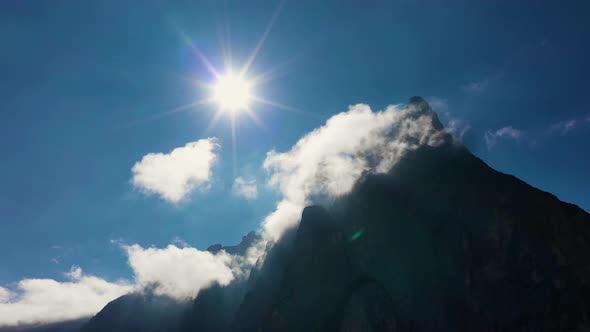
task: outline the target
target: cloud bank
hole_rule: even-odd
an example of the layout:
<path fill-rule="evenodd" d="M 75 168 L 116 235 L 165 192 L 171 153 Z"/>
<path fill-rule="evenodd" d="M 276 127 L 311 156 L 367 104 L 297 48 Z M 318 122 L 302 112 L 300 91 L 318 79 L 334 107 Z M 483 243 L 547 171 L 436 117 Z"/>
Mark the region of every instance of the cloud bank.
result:
<path fill-rule="evenodd" d="M 249 200 L 255 199 L 257 196 L 257 185 L 255 179 L 247 180 L 241 177 L 237 177 L 234 181 L 233 187 L 232 189 L 235 194 Z"/>
<path fill-rule="evenodd" d="M 133 286 L 123 281 L 119 282 L 109 282 L 95 276 L 84 274 L 80 267 L 74 267 L 67 275 L 69 281 L 61 282 L 51 279 L 22 279 L 17 286 L 19 295 L 13 294 L 0 287 L 0 326 L 11 326 L 25 324 L 48 323 L 76 319 L 93 315 L 100 310 L 110 301 L 132 290 Z"/>
<path fill-rule="evenodd" d="M 185 146 L 174 149 L 169 154 L 159 153 L 150 153 L 146 155 L 132 167 L 132 182 L 134 186 L 147 194 L 157 194 L 163 199 L 172 203 L 176 203 L 180 201 L 196 188 L 205 185 L 210 179 L 212 166 L 217 158 L 216 149 L 220 147 L 215 138 L 209 138 L 187 143 Z"/>
<path fill-rule="evenodd" d="M 389 171 L 407 151 L 415 149 L 422 145 L 436 146 L 444 143 L 447 138 L 437 117 L 425 101 L 420 98 L 414 98 L 407 106 L 393 105 L 380 112 L 374 112 L 368 105 L 362 104 L 350 106 L 348 111 L 333 116 L 321 127 L 302 137 L 289 151 L 280 153 L 273 150 L 268 153 L 263 166 L 270 174 L 269 185 L 282 193 L 283 198 L 274 212 L 267 217 L 263 223 L 263 231 L 266 238 L 273 240 L 280 238 L 284 231 L 298 222 L 302 208 L 312 202 L 312 197 L 316 195 L 334 197 L 347 193 L 364 171 L 369 170 L 381 173 Z"/>
<path fill-rule="evenodd" d="M 5 288 L 0 287 L 0 326 L 12 326 L 59 322 L 93 316 L 111 301 L 129 292 L 142 291 L 148 289 L 158 295 L 165 295 L 181 301 L 194 299 L 200 290 L 215 283 L 226 285 L 243 272 L 237 263 L 240 259 L 221 251 L 215 254 L 190 247 L 178 247 L 172 244 L 164 248 L 144 248 L 135 244 L 122 246 L 128 257 L 128 262 L 134 273 L 134 282 L 124 280 L 113 282 L 84 273 L 80 267 L 75 266 L 65 274 L 67 281 L 59 281 L 52 279 L 23 279 L 17 284 L 18 291 L 12 292 Z"/>

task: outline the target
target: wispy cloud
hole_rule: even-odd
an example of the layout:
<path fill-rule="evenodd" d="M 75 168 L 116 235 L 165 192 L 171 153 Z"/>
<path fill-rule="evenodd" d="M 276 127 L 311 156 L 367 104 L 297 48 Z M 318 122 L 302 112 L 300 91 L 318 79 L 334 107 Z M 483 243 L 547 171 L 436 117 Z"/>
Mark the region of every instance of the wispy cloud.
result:
<path fill-rule="evenodd" d="M 248 180 L 241 177 L 237 177 L 234 181 L 233 188 L 233 192 L 237 195 L 245 198 L 246 199 L 251 200 L 256 198 L 258 193 L 257 188 L 257 184 L 255 179 Z"/>
<path fill-rule="evenodd" d="M 477 80 L 473 80 L 462 86 L 461 89 L 466 92 L 476 94 L 485 92 L 489 90 L 492 86 L 497 84 L 498 82 L 504 78 L 506 73 L 504 67 L 499 67 L 489 75 L 483 78 Z"/>
<path fill-rule="evenodd" d="M 484 135 L 484 139 L 489 150 L 497 144 L 498 139 L 502 138 L 506 138 L 515 140 L 519 140 L 524 134 L 524 132 L 518 129 L 509 126 L 494 130 L 488 130 Z"/>
<path fill-rule="evenodd" d="M 453 135 L 453 137 L 454 137 L 460 141 L 463 141 L 466 136 L 471 132 L 472 128 L 470 125 L 459 119 L 451 118 L 448 122 L 446 128 L 445 128 L 447 132 Z"/>
<path fill-rule="evenodd" d="M 477 81 L 473 81 L 463 86 L 463 90 L 470 92 L 474 92 L 479 93 L 485 91 L 488 87 L 490 80 L 488 79 L 482 79 L 484 80 Z"/>
<path fill-rule="evenodd" d="M 449 110 L 443 112 L 439 111 L 438 113 L 442 120 L 445 125 L 445 129 L 447 133 L 451 134 L 454 138 L 460 142 L 463 142 L 466 137 L 471 133 L 472 129 L 471 125 L 463 120 L 459 118 L 454 116 Z M 445 101 L 445 109 L 448 109 L 448 105 Z"/>
<path fill-rule="evenodd" d="M 432 109 L 437 112 L 440 113 L 444 111 L 447 111 L 449 107 L 447 99 L 434 96 L 433 96 L 426 98 Z"/>
<path fill-rule="evenodd" d="M 549 130 L 549 134 L 555 135 L 553 134 L 565 135 L 569 133 L 570 131 L 574 130 L 577 125 L 578 125 L 578 121 L 575 119 L 569 119 L 571 120 L 562 121 L 554 124 L 550 126 Z"/>
<path fill-rule="evenodd" d="M 165 200 L 172 203 L 177 203 L 186 197 L 190 192 L 199 187 L 203 187 L 210 179 L 212 166 L 217 158 L 216 149 L 220 147 L 215 138 L 210 138 L 188 143 L 185 146 L 177 148 L 166 154 L 162 153 L 149 153 L 133 166 L 132 171 L 133 175 L 132 182 L 135 187 L 147 194 L 156 194 Z"/>

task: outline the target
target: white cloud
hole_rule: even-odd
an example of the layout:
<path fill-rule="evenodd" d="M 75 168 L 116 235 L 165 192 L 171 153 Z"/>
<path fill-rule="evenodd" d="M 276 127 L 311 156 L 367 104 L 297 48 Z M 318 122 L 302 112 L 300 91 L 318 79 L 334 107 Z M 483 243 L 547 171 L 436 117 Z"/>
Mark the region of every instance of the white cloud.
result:
<path fill-rule="evenodd" d="M 12 295 L 12 294 L 8 289 L 1 287 L 0 288 L 0 304 L 8 302 Z"/>
<path fill-rule="evenodd" d="M 0 286 L 0 326 L 11 326 L 58 322 L 92 316 L 98 312 L 109 302 L 127 293 L 149 288 L 159 295 L 166 295 L 181 301 L 195 298 L 199 290 L 215 283 L 226 285 L 236 277 L 244 277 L 244 259 L 230 255 L 222 251 L 216 254 L 189 247 L 180 248 L 172 244 L 164 248 L 144 248 L 136 244 L 134 245 L 122 245 L 128 256 L 128 262 L 134 273 L 134 282 L 122 281 L 110 282 L 95 276 L 85 274 L 80 267 L 74 266 L 65 275 L 68 281 L 59 281 L 52 279 L 23 279 L 17 284 L 18 291 L 12 292 Z"/>
<path fill-rule="evenodd" d="M 129 263 L 134 272 L 136 284 L 140 287 L 153 287 L 156 294 L 170 296 L 179 300 L 190 299 L 196 296 L 199 290 L 216 282 L 222 285 L 226 285 L 236 277 L 232 271 L 233 257 L 223 251 L 215 254 L 189 247 L 179 248 L 171 244 L 165 248 L 144 248 L 136 244 L 129 246 L 125 246 L 128 255 Z"/>
<path fill-rule="evenodd" d="M 279 190 L 283 196 L 275 211 L 268 216 L 263 223 L 264 237 L 273 240 L 279 238 L 284 231 L 298 222 L 302 208 L 312 202 L 311 196 L 320 195 L 334 197 L 347 193 L 352 187 L 363 171 L 371 169 L 376 172 L 387 172 L 397 163 L 404 153 L 423 145 L 435 146 L 444 142 L 445 136 L 433 122 L 433 113 L 425 102 L 419 101 L 406 106 L 390 106 L 383 112 L 373 112 L 368 105 L 360 104 L 351 106 L 348 111 L 332 116 L 324 125 L 301 138 L 289 151 L 282 153 L 270 150 L 264 163 L 264 168 L 271 174 L 269 185 Z"/>
<path fill-rule="evenodd" d="M 18 291 L 10 297 L 10 292 L 0 286 L 0 326 L 11 326 L 25 324 L 48 323 L 76 319 L 93 315 L 101 309 L 109 302 L 133 289 L 131 285 L 125 282 L 109 282 L 105 280 L 91 275 L 87 275 L 78 267 L 73 267 L 71 271 L 66 274 L 70 281 L 60 282 L 53 279 L 23 279 L 17 284 Z"/>
<path fill-rule="evenodd" d="M 217 157 L 216 150 L 219 146 L 215 138 L 209 138 L 188 143 L 183 147 L 176 148 L 167 154 L 161 153 L 149 153 L 133 166 L 132 171 L 133 175 L 132 182 L 135 187 L 148 194 L 157 194 L 165 200 L 175 204 L 187 196 L 186 195 L 196 188 L 205 185 L 210 179 L 212 166 Z"/>
<path fill-rule="evenodd" d="M 249 200 L 255 199 L 257 196 L 257 185 L 255 179 L 247 180 L 241 177 L 237 177 L 234 182 L 233 187 L 233 191 L 236 195 L 241 196 Z"/>
<path fill-rule="evenodd" d="M 505 127 L 495 130 L 496 131 L 488 130 L 484 135 L 484 139 L 489 150 L 496 145 L 498 138 L 510 138 L 516 140 L 520 139 L 524 134 L 521 130 L 509 126 Z"/>

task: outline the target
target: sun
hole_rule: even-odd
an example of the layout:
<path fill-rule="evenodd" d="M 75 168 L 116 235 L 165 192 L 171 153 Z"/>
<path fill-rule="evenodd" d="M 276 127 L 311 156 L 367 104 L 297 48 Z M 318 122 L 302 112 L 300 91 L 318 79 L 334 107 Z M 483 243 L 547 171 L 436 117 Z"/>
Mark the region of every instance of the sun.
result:
<path fill-rule="evenodd" d="M 219 76 L 213 87 L 213 99 L 222 111 L 234 113 L 248 109 L 250 103 L 252 98 L 251 89 L 251 84 L 244 78 L 230 73 L 225 75 Z"/>

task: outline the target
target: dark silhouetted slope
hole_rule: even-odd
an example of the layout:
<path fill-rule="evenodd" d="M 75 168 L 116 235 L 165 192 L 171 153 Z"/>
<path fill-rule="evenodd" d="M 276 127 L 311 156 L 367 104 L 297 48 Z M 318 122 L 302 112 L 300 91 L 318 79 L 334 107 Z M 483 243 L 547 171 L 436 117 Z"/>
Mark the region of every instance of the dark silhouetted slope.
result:
<path fill-rule="evenodd" d="M 571 331 L 590 328 L 590 216 L 578 207 L 559 201 L 555 196 L 537 189 L 512 176 L 495 171 L 450 138 L 440 147 L 423 147 L 408 153 L 389 174 L 364 174 L 350 194 L 336 201 L 329 213 L 318 207 L 306 208 L 287 264 L 283 263 L 283 277 L 266 314 L 256 323 L 240 324 L 240 316 L 234 324 L 236 330 L 251 331 L 560 331 Z M 248 294 L 251 299 L 271 296 L 264 287 L 257 287 Z M 245 306 L 237 312 L 251 310 Z"/>

